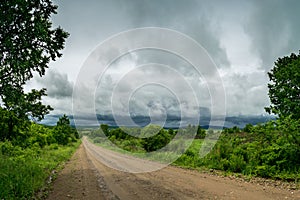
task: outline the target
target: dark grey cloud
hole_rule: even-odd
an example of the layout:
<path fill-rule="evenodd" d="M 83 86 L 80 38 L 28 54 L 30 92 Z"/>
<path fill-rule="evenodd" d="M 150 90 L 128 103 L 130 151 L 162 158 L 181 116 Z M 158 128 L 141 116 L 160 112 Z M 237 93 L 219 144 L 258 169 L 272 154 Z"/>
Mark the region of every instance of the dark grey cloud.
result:
<path fill-rule="evenodd" d="M 68 78 L 67 74 L 62 74 L 58 72 L 53 70 L 49 70 L 43 78 L 36 78 L 37 83 L 38 83 L 43 87 L 47 88 L 47 91 L 48 97 L 53 98 L 60 99 L 64 98 L 68 98 L 72 97 L 73 87 L 73 83 L 68 80 Z"/>
<path fill-rule="evenodd" d="M 220 46 L 218 35 L 214 32 L 217 27 L 213 27 L 212 22 L 212 17 L 213 13 L 218 12 L 211 7 L 213 7 L 210 1 L 189 0 L 185 1 L 177 0 L 153 1 L 141 0 L 134 0 L 132 1 L 123 1 L 123 7 L 130 15 L 128 16 L 129 22 L 133 28 L 138 27 L 153 26 L 169 28 L 179 31 L 188 35 L 194 39 L 205 48 L 218 64 L 222 64 L 224 67 L 229 65 L 226 54 Z M 217 3 L 221 6 L 224 4 L 220 1 Z"/>
<path fill-rule="evenodd" d="M 218 14 L 219 10 L 212 8 L 216 6 L 209 1 L 189 0 L 185 1 L 179 0 L 168 0 L 162 1 L 156 0 L 152 1 L 144 0 L 121 0 L 101 1 L 91 0 L 83 2 L 78 0 L 66 0 L 64 1 L 56 1 L 59 6 L 58 15 L 53 17 L 54 23 L 60 25 L 70 32 L 71 34 L 67 42 L 66 53 L 77 54 L 80 52 L 86 56 L 98 44 L 107 38 L 122 31 L 135 28 L 146 27 L 162 27 L 176 30 L 186 34 L 193 38 L 205 48 L 217 63 L 219 65 L 226 66 L 230 65 L 227 59 L 226 52 L 222 48 L 218 37 L 219 24 L 214 21 L 213 15 Z M 224 3 L 220 2 L 217 3 L 221 8 Z"/>
<path fill-rule="evenodd" d="M 61 104 L 71 104 L 71 92 L 72 84 L 70 80 L 75 82 L 79 70 L 91 51 L 102 42 L 113 35 L 130 29 L 150 26 L 174 29 L 190 36 L 203 46 L 213 59 L 220 70 L 227 96 L 227 110 L 229 115 L 244 114 L 260 114 L 264 113 L 263 107 L 268 105 L 267 86 L 268 79 L 266 75 L 277 58 L 298 51 L 300 43 L 297 39 L 300 34 L 300 14 L 298 10 L 300 6 L 300 0 L 282 0 L 248 1 L 232 0 L 228 1 L 216 0 L 114 0 L 107 1 L 101 0 L 67 0 L 61 1 L 55 0 L 59 7 L 57 15 L 53 17 L 54 25 L 60 25 L 71 34 L 67 42 L 63 58 L 57 62 L 53 63 L 53 67 L 57 72 L 49 72 L 45 78 L 40 80 L 39 84 L 44 84 L 48 89 L 49 98 L 46 102 L 54 103 L 57 109 L 65 110 L 70 109 Z M 99 112 L 110 114 L 110 98 L 116 79 L 135 67 L 133 65 L 150 62 L 155 62 L 172 66 L 188 79 L 190 84 L 198 91 L 198 96 L 202 101 L 200 106 L 209 108 L 210 97 L 203 79 L 199 78 L 185 63 L 160 52 L 151 54 L 140 52 L 130 58 L 123 60 L 123 68 L 118 68 L 118 63 L 112 67 L 100 88 L 101 94 L 96 100 L 96 108 Z M 161 108 L 156 104 L 148 104 L 151 100 L 147 93 L 140 93 L 140 99 L 131 102 L 132 113 L 148 112 L 149 108 Z M 177 112 L 175 100 L 157 92 L 159 102 L 161 107 L 170 112 Z M 125 93 L 134 86 L 134 81 L 122 84 Z M 88 89 L 88 83 L 82 90 L 82 96 L 87 96 L 94 92 Z M 86 99 L 82 98 L 82 110 L 93 109 L 91 105 L 84 105 Z M 176 77 L 170 78 L 174 87 L 181 87 L 180 83 L 176 83 Z M 156 74 L 157 78 L 167 78 L 162 71 Z M 144 70 L 137 74 L 137 79 L 150 71 Z M 118 51 L 117 47 L 111 51 Z M 129 106 L 123 102 L 122 106 Z M 63 98 L 65 101 L 56 101 Z"/>
<path fill-rule="evenodd" d="M 163 115 L 167 113 L 171 115 L 180 115 L 180 106 L 186 110 L 181 112 L 192 113 L 200 107 L 210 106 L 210 96 L 205 81 L 201 80 L 202 76 L 190 64 L 176 56 L 166 52 L 162 52 L 151 50 L 144 50 L 127 54 L 119 59 L 110 66 L 101 80 L 99 80 L 99 84 L 96 93 L 96 101 L 95 106 L 98 113 L 105 113 L 107 114 L 111 112 L 111 98 L 113 94 L 118 95 L 118 113 L 121 113 L 123 108 L 129 106 L 129 112 L 133 115 L 148 115 L 150 111 L 154 115 Z M 194 97 L 190 95 L 192 88 L 196 96 L 200 100 L 199 105 L 194 105 L 193 102 Z M 132 93 L 129 103 L 125 97 L 128 93 Z M 182 96 L 182 106 L 178 101 L 179 96 Z M 145 83 L 151 83 L 147 85 L 139 85 L 141 80 Z M 119 93 L 114 92 L 114 87 L 118 87 Z M 118 82 L 127 76 L 127 81 Z M 191 85 L 189 90 L 185 85 L 186 83 Z M 154 85 L 150 82 L 159 83 L 163 85 Z"/>
<path fill-rule="evenodd" d="M 247 33 L 251 37 L 252 43 L 252 48 L 262 60 L 261 68 L 268 70 L 273 67 L 273 63 L 278 59 L 276 58 L 288 55 L 292 52 L 298 52 L 300 48 L 300 40 L 296 38 L 298 38 L 300 34 L 300 20 L 299 22 L 300 14 L 299 10 L 300 6 L 300 1 L 296 0 L 288 0 L 284 1 L 280 0 L 268 0 L 264 1 L 254 1 L 255 5 L 248 22 L 244 24 L 245 29 Z"/>

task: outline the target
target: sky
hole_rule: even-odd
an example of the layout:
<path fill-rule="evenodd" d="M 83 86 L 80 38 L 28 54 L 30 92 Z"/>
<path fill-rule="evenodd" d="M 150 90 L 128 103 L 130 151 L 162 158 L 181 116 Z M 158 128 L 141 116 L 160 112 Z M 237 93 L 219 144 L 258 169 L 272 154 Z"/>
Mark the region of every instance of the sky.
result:
<path fill-rule="evenodd" d="M 298 52 L 300 48 L 300 11 L 300 0 L 249 0 L 245 1 L 239 0 L 218 1 L 214 0 L 108 0 L 88 0 L 84 1 L 74 0 L 67 0 L 61 1 L 55 0 L 58 7 L 58 14 L 52 17 L 54 27 L 60 26 L 71 34 L 63 51 L 63 57 L 54 62 L 50 62 L 50 67 L 45 76 L 41 78 L 36 77 L 26 86 L 37 88 L 46 87 L 49 95 L 43 99 L 44 103 L 49 104 L 55 109 L 51 114 L 73 114 L 74 98 L 78 98 L 75 102 L 76 112 L 80 111 L 82 115 L 94 112 L 98 114 L 137 115 L 165 116 L 182 114 L 193 115 L 199 111 L 207 109 L 218 114 L 218 105 L 211 106 L 219 100 L 226 105 L 226 115 L 234 116 L 243 115 L 263 115 L 267 113 L 263 109 L 270 104 L 268 96 L 268 78 L 267 73 L 273 66 L 277 58 Z M 155 27 L 175 31 L 198 43 L 205 51 L 216 68 L 212 76 L 207 75 L 203 66 L 200 74 L 195 71 L 192 64 L 188 62 L 181 57 L 170 52 L 157 49 L 142 49 L 127 53 L 115 59 L 105 71 L 90 72 L 90 76 L 86 77 L 87 82 L 83 85 L 78 86 L 78 80 L 82 78 L 83 69 L 89 62 L 93 53 L 100 54 L 97 48 L 110 38 L 125 31 L 146 27 Z M 214 96 L 213 87 L 217 90 L 224 91 L 225 99 Z M 185 45 L 174 39 L 172 44 L 176 48 L 180 48 Z M 151 41 L 151 35 L 145 34 L 145 39 Z M 135 42 L 135 38 L 125 38 L 131 42 Z M 222 80 L 217 83 L 211 83 L 218 78 Z M 78 94 L 72 93 L 75 85 Z M 120 52 L 117 44 L 113 50 Z M 209 84 L 216 84 L 210 88 Z M 117 98 L 113 103 L 112 98 Z"/>

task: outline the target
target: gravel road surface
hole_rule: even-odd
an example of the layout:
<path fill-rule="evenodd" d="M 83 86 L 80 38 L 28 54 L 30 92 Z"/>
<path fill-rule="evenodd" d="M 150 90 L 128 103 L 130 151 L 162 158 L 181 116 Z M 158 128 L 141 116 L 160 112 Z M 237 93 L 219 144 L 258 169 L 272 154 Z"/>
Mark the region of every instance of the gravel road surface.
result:
<path fill-rule="evenodd" d="M 138 170 L 143 169 L 147 169 L 151 170 L 151 167 L 160 167 L 159 163 L 147 161 L 125 155 L 94 145 L 84 138 L 83 143 L 74 155 L 71 160 L 67 163 L 54 182 L 52 190 L 49 195 L 48 199 L 52 200 L 65 199 L 89 199 L 87 200 L 100 199 L 144 200 L 151 199 L 176 199 L 180 200 L 189 199 L 216 199 L 271 200 L 300 199 L 300 190 L 285 189 L 281 187 L 277 187 L 270 185 L 262 185 L 257 183 L 253 183 L 228 177 L 223 177 L 207 173 L 202 173 L 194 170 L 190 170 L 169 166 L 157 171 L 145 173 L 130 173 L 125 171 L 128 169 Z M 107 166 L 108 164 L 114 168 Z"/>

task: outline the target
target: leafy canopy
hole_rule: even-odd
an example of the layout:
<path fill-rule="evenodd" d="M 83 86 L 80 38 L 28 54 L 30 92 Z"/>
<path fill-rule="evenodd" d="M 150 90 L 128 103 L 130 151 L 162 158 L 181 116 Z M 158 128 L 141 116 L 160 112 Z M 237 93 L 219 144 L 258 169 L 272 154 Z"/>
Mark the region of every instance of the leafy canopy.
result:
<path fill-rule="evenodd" d="M 267 112 L 271 114 L 271 113 L 279 115 L 279 117 L 285 117 L 290 116 L 294 119 L 300 119 L 300 54 L 298 55 L 293 53 L 289 56 L 286 56 L 277 60 L 274 67 L 268 74 L 271 82 L 268 86 L 269 90 L 269 95 L 271 103 L 270 107 L 265 108 Z"/>
<path fill-rule="evenodd" d="M 2 0 L 0 4 L 0 96 L 0 126 L 2 130 L 0 136 L 0 140 L 16 138 L 17 134 L 28 125 L 29 118 L 40 120 L 53 109 L 48 105 L 42 105 L 42 96 L 46 96 L 46 89 L 36 90 L 34 89 L 28 93 L 24 92 L 24 85 L 36 74 L 40 76 L 44 75 L 49 63 L 62 55 L 60 52 L 64 46 L 65 40 L 68 36 L 67 32 L 63 31 L 60 27 L 56 28 L 52 28 L 51 15 L 56 13 L 57 6 L 52 4 L 52 0 Z"/>
<path fill-rule="evenodd" d="M 50 60 L 54 60 L 62 55 L 59 51 L 63 49 L 65 40 L 69 35 L 60 28 L 53 29 L 50 18 L 52 14 L 56 14 L 57 6 L 53 5 L 51 0 L 2 0 L 0 6 L 0 93 L 0 97 L 3 103 L 1 107 L 7 110 L 11 110 L 15 111 L 19 118 L 30 115 L 39 119 L 43 119 L 44 115 L 50 111 L 52 107 L 42 105 L 41 101 L 41 97 L 46 95 L 45 89 L 39 90 L 34 90 L 26 95 L 24 91 L 23 87 L 26 82 L 32 78 L 35 73 L 41 76 L 43 76 Z"/>

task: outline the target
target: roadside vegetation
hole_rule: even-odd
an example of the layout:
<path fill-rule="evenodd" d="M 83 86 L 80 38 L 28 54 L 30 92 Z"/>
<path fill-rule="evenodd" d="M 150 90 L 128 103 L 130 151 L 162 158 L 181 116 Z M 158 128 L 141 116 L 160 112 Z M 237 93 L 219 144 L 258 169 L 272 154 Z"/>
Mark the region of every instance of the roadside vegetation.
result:
<path fill-rule="evenodd" d="M 44 76 L 48 67 L 49 62 L 54 61 L 63 55 L 59 52 L 64 48 L 65 41 L 69 34 L 59 27 L 57 28 L 52 27 L 51 16 L 56 13 L 57 7 L 51 0 L 24 1 L 8 0 L 0 2 L 0 22 L 1 26 L 0 35 L 0 199 L 31 199 L 38 198 L 37 194 L 53 176 L 52 171 L 57 168 L 60 164 L 68 159 L 79 145 L 78 134 L 76 130 L 70 126 L 70 122 L 67 116 L 62 116 L 54 127 L 47 127 L 36 123 L 44 118 L 48 114 L 54 109 L 49 105 L 44 105 L 42 98 L 47 95 L 45 87 L 39 90 L 32 88 L 31 91 L 25 91 L 24 86 L 35 76 Z"/>
<path fill-rule="evenodd" d="M 223 129 L 220 137 L 211 152 L 203 158 L 200 158 L 199 153 L 202 143 L 206 134 L 214 134 L 217 130 L 205 130 L 197 126 L 197 134 L 191 145 L 173 164 L 179 166 L 190 168 L 213 169 L 234 173 L 240 173 L 247 176 L 253 176 L 299 182 L 300 176 L 300 139 L 300 121 L 294 120 L 288 118 L 274 121 L 270 121 L 264 124 L 260 124 L 255 126 L 249 124 L 243 129 L 236 127 Z M 129 135 L 120 128 L 109 129 L 106 125 L 102 125 L 105 129 L 105 136 L 101 128 L 100 129 L 84 133 L 95 143 L 114 150 L 116 149 L 110 143 L 107 138 L 114 144 L 123 150 L 138 153 L 137 156 L 143 157 L 143 153 L 154 151 L 167 144 L 178 131 L 170 129 L 166 130 L 161 128 L 158 134 L 147 138 L 140 138 Z M 158 160 L 162 160 L 163 156 L 178 156 L 183 141 L 174 144 L 174 155 L 166 154 L 162 153 Z M 127 128 L 126 132 L 131 130 L 136 134 L 143 132 L 143 128 Z M 192 125 L 191 127 L 180 130 L 185 134 L 189 134 L 192 129 Z M 150 128 L 158 127 L 150 124 Z"/>
<path fill-rule="evenodd" d="M 7 140 L 7 139 L 0 141 L 0 199 L 30 199 L 36 197 L 42 197 L 48 194 L 43 191 L 52 180 L 55 175 L 54 171 L 64 162 L 69 159 L 74 152 L 79 147 L 80 142 L 78 134 L 76 130 L 70 126 L 69 120 L 64 114 L 53 128 L 31 122 L 27 122 L 27 129 L 23 130 L 19 127 L 17 137 Z M 5 124 L 0 123 L 1 127 L 5 126 Z"/>
<path fill-rule="evenodd" d="M 299 136 L 300 125 L 299 120 L 292 120 L 288 118 L 275 121 L 270 121 L 264 124 L 253 126 L 249 124 L 243 130 L 236 127 L 223 130 L 221 135 L 218 141 L 210 153 L 206 157 L 202 158 L 199 157 L 199 146 L 195 148 L 193 144 L 186 153 L 175 162 L 176 165 L 192 167 L 193 168 L 205 167 L 209 169 L 214 169 L 226 171 L 226 172 L 241 173 L 248 176 L 253 176 L 299 182 L 300 176 L 300 143 Z"/>

